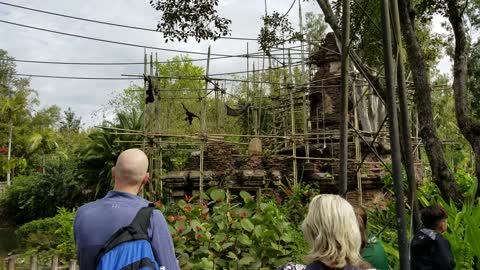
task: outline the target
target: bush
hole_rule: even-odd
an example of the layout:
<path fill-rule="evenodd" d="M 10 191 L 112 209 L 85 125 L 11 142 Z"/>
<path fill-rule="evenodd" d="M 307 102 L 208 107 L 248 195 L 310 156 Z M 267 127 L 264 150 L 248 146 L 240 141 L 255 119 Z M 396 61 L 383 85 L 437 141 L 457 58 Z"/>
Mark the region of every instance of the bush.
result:
<path fill-rule="evenodd" d="M 76 258 L 76 254 L 73 233 L 73 221 L 75 213 L 75 210 L 68 210 L 64 208 L 60 208 L 57 214 L 53 217 L 32 221 L 21 226 L 15 233 L 19 242 L 19 246 L 23 251 L 25 256 L 32 254 L 38 254 L 40 258 L 45 258 L 49 259 L 53 254 L 57 255 L 63 260 L 67 262 L 71 259 Z"/>
<path fill-rule="evenodd" d="M 180 200 L 173 208 L 165 210 L 177 253 L 183 254 L 179 261 L 182 269 L 273 269 L 288 261 L 301 261 L 301 257 L 305 251 L 305 244 L 300 231 L 288 221 L 273 202 L 262 203 L 258 204 L 249 193 L 241 191 L 239 197 L 231 196 L 223 190 L 213 189 L 206 192 L 203 203 L 193 203 L 194 199 L 186 196 L 186 200 Z"/>
<path fill-rule="evenodd" d="M 5 210 L 8 217 L 19 224 L 42 218 L 51 217 L 56 214 L 58 207 L 74 208 L 82 204 L 85 200 L 85 196 L 82 195 L 82 186 L 80 182 L 75 179 L 74 172 L 76 165 L 73 161 L 67 160 L 59 160 L 57 161 L 51 161 L 47 164 L 45 174 L 38 173 L 28 176 L 18 176 L 13 179 L 13 184 L 9 187 L 0 201 L 0 205 Z"/>

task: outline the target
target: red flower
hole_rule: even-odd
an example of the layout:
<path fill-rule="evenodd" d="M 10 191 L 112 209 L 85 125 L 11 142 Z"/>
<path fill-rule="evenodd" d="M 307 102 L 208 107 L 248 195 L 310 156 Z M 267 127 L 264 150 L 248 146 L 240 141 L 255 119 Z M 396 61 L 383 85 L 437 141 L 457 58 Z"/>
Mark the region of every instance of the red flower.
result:
<path fill-rule="evenodd" d="M 8 149 L 4 147 L 3 147 L 1 148 L 0 149 L 0 153 L 7 153 L 8 151 Z"/>
<path fill-rule="evenodd" d="M 241 212 L 240 215 L 242 218 L 246 218 L 248 216 L 246 212 Z"/>
<path fill-rule="evenodd" d="M 186 219 L 186 216 L 181 216 L 177 215 L 176 217 L 175 215 L 175 219 L 181 221 Z"/>
<path fill-rule="evenodd" d="M 202 234 L 197 234 L 197 239 L 200 239 L 204 236 Z"/>
<path fill-rule="evenodd" d="M 179 228 L 175 231 L 177 231 L 177 233 L 181 233 L 185 230 L 183 228 Z"/>
<path fill-rule="evenodd" d="M 209 214 L 208 213 L 207 211 L 206 213 L 202 213 L 202 216 L 205 218 L 207 218 Z"/>
<path fill-rule="evenodd" d="M 193 208 L 189 205 L 185 205 L 187 206 L 184 206 L 184 210 L 190 212 L 192 209 Z"/>
<path fill-rule="evenodd" d="M 185 201 L 190 202 L 192 200 L 192 196 L 185 195 Z"/>
<path fill-rule="evenodd" d="M 167 219 L 168 221 L 172 223 L 173 222 L 177 219 L 176 218 L 172 216 L 168 216 Z"/>
<path fill-rule="evenodd" d="M 215 201 L 219 202 L 219 203 L 223 201 L 223 199 L 221 198 L 219 198 Z"/>
<path fill-rule="evenodd" d="M 158 201 L 154 203 L 156 207 L 162 208 L 163 207 L 163 203 L 160 201 Z"/>

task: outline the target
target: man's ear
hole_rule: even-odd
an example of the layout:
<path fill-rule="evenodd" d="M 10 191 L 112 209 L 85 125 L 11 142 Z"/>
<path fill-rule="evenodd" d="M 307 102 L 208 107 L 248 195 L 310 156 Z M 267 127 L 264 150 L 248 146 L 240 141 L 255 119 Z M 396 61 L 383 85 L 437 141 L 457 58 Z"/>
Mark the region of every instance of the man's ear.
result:
<path fill-rule="evenodd" d="M 142 181 L 142 183 L 143 185 L 147 183 L 149 179 L 149 173 L 147 172 L 144 177 Z"/>
<path fill-rule="evenodd" d="M 115 180 L 115 167 L 112 167 L 111 172 L 113 180 L 114 178 Z"/>

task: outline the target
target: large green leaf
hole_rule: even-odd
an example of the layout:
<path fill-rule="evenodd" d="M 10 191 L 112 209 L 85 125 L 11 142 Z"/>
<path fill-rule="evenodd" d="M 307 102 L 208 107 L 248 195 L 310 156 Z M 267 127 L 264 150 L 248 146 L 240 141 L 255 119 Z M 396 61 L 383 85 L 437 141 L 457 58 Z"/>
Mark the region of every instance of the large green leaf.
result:
<path fill-rule="evenodd" d="M 220 202 L 225 200 L 226 195 L 224 191 L 219 189 L 216 189 L 212 191 L 210 195 L 211 199 L 215 201 Z"/>
<path fill-rule="evenodd" d="M 242 219 L 240 223 L 241 223 L 243 229 L 249 232 L 253 231 L 255 227 L 253 223 L 247 218 L 243 218 L 245 219 Z"/>

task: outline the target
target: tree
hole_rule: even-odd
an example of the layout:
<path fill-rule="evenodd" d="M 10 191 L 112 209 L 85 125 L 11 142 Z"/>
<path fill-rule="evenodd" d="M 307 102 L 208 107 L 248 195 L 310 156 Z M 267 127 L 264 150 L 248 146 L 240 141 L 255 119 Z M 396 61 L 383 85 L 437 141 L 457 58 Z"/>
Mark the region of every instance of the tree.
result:
<path fill-rule="evenodd" d="M 470 113 L 470 108 L 465 99 L 466 95 L 465 91 L 467 84 L 468 67 L 469 40 L 467 35 L 467 31 L 465 26 L 464 15 L 465 8 L 469 1 L 446 0 L 446 13 L 452 27 L 455 39 L 455 47 L 453 59 L 453 87 L 455 103 L 455 112 L 457 120 L 457 123 L 462 133 L 471 146 L 475 154 L 475 162 L 476 166 L 475 173 L 478 179 L 480 179 L 480 122 L 472 117 Z"/>
<path fill-rule="evenodd" d="M 12 151 L 12 146 L 16 148 L 16 134 L 18 124 L 23 124 L 28 117 L 28 109 L 31 102 L 29 99 L 34 92 L 30 89 L 28 80 L 22 79 L 18 79 L 14 77 L 15 71 L 15 65 L 8 56 L 6 51 L 0 50 L 0 107 L 0 128 L 3 130 L 7 130 L 7 150 L 8 152 L 5 164 L 2 164 L 2 169 L 6 171 L 7 175 L 6 176 L 7 184 L 11 185 L 11 172 L 18 166 L 18 162 L 25 163 L 20 159 L 12 158 L 12 152 L 13 152 L 15 156 L 16 151 Z"/>
<path fill-rule="evenodd" d="M 211 39 L 215 40 L 219 37 L 228 35 L 231 31 L 227 28 L 231 24 L 231 20 L 223 18 L 217 15 L 217 8 L 219 0 L 176 1 L 169 0 L 150 0 L 150 3 L 153 8 L 161 12 L 161 19 L 157 26 L 157 30 L 162 32 L 166 41 L 170 40 L 187 41 L 188 37 L 193 37 L 199 42 L 200 40 Z"/>
<path fill-rule="evenodd" d="M 64 114 L 63 118 L 60 122 L 60 129 L 59 127 L 60 132 L 67 133 L 77 133 L 80 131 L 81 123 L 81 117 L 77 117 L 70 107 L 64 112 Z"/>

